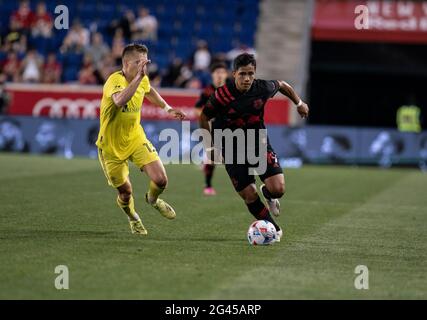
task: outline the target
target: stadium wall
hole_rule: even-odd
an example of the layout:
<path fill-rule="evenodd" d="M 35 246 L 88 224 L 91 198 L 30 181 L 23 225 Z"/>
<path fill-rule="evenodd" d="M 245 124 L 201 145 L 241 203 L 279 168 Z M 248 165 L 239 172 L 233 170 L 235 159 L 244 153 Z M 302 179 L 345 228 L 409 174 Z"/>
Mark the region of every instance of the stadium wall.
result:
<path fill-rule="evenodd" d="M 102 96 L 102 86 L 62 85 L 46 85 L 24 84 L 7 84 L 6 90 L 12 98 L 7 113 L 8 115 L 43 116 L 54 118 L 81 119 L 94 119 L 99 117 L 99 109 Z M 188 120 L 195 121 L 197 117 L 194 106 L 200 94 L 199 90 L 177 89 L 157 89 L 164 99 L 171 105 L 182 110 L 186 113 Z M 280 124 L 285 125 L 289 123 L 289 119 L 290 101 L 284 98 L 278 96 L 268 102 L 266 106 L 265 121 L 268 124 Z M 146 99 L 143 106 L 141 115 L 143 120 L 169 120 L 168 115 L 162 110 L 154 106 Z"/>
<path fill-rule="evenodd" d="M 389 167 L 393 165 L 419 165 L 427 170 L 427 130 L 419 134 L 403 133 L 393 129 L 378 128 L 343 127 L 323 126 L 307 126 L 299 128 L 272 124 L 267 126 L 269 137 L 283 167 L 298 167 L 305 163 L 340 164 L 368 164 Z M 99 121 L 95 119 L 76 119 L 23 116 L 0 116 L 0 151 L 58 155 L 69 159 L 78 156 L 97 158 L 97 152 L 95 144 L 99 128 Z M 143 120 L 144 128 L 147 136 L 159 151 L 170 139 L 161 142 L 159 138 L 163 129 L 174 129 L 179 137 L 179 157 L 172 160 L 188 159 L 192 149 L 198 142 L 190 140 L 191 132 L 199 126 L 196 121 L 184 123 L 166 120 Z M 200 162 L 202 157 L 198 157 L 193 161 Z"/>

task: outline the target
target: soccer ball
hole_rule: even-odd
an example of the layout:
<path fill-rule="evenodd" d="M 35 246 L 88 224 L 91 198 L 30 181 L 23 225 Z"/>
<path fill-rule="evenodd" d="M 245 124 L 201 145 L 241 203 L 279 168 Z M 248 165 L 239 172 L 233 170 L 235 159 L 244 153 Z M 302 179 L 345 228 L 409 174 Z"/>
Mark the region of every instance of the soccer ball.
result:
<path fill-rule="evenodd" d="M 247 235 L 248 240 L 251 245 L 266 245 L 273 244 L 276 240 L 276 230 L 273 224 L 266 220 L 257 220 L 250 225 Z"/>

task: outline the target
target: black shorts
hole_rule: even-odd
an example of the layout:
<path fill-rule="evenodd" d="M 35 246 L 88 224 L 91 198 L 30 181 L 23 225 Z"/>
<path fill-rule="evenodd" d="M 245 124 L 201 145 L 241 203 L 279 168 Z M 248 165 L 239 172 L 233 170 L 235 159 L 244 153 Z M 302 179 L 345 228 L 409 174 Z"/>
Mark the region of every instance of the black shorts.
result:
<path fill-rule="evenodd" d="M 228 174 L 236 191 L 239 192 L 246 188 L 247 186 L 256 182 L 255 177 L 249 173 L 249 168 L 254 167 L 248 164 L 225 164 L 225 167 Z M 283 173 L 282 169 L 278 161 L 276 154 L 269 144 L 267 150 L 267 166 L 266 171 L 262 174 L 258 175 L 262 181 L 272 176 Z"/>

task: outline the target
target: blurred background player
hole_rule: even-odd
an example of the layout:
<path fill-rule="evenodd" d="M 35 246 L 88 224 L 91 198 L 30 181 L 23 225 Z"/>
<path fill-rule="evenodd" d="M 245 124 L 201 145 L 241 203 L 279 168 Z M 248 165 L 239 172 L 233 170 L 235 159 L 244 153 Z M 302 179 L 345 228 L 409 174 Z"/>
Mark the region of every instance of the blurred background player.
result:
<path fill-rule="evenodd" d="M 5 89 L 6 75 L 0 73 L 0 115 L 4 113 L 6 113 L 10 100 L 10 96 L 6 91 Z"/>
<path fill-rule="evenodd" d="M 201 93 L 199 98 L 195 105 L 199 117 L 204 107 L 208 101 L 210 97 L 215 91 L 219 87 L 225 84 L 225 82 L 228 76 L 228 72 L 227 65 L 222 62 L 216 62 L 211 67 L 211 73 L 212 83 L 205 88 Z M 216 191 L 212 186 L 212 181 L 213 173 L 215 168 L 215 164 L 211 163 L 205 163 L 203 166 L 203 170 L 205 178 L 204 194 L 208 196 L 216 195 Z M 218 121 L 214 120 L 210 123 L 213 129 L 219 126 Z"/>
<path fill-rule="evenodd" d="M 185 115 L 181 112 L 170 107 L 154 88 L 151 88 L 147 75 L 148 49 L 145 45 L 131 44 L 125 47 L 122 56 L 123 68 L 110 76 L 104 86 L 101 107 L 99 136 L 96 143 L 99 149 L 99 159 L 103 170 L 109 184 L 118 190 L 117 203 L 128 217 L 132 233 L 146 236 L 147 232 L 135 210 L 131 183 L 129 179 L 129 173 L 128 160 L 132 162 L 148 175 L 150 180 L 149 189 L 145 196 L 148 203 L 165 217 L 169 219 L 174 219 L 176 214 L 173 208 L 163 200 L 158 198 L 167 186 L 167 178 L 165 170 L 156 150 L 147 138 L 141 124 L 141 107 L 145 96 L 153 104 L 163 109 L 177 119 L 184 119 Z"/>
<path fill-rule="evenodd" d="M 238 56 L 233 62 L 233 80 L 227 81 L 225 85 L 218 88 L 206 104 L 200 117 L 200 124 L 202 128 L 211 131 L 209 120 L 215 118 L 220 119 L 221 129 L 229 129 L 235 132 L 241 129 L 246 133 L 252 129 L 259 133 L 264 127 L 264 108 L 267 101 L 275 95 L 278 91 L 289 98 L 297 106 L 297 110 L 302 118 L 308 117 L 309 108 L 299 97 L 291 86 L 284 81 L 273 80 L 268 81 L 255 78 L 256 70 L 256 60 L 252 54 L 245 53 Z M 282 197 L 285 191 L 285 183 L 284 176 L 276 155 L 267 137 L 263 143 L 267 151 L 264 160 L 267 164 L 265 172 L 257 174 L 264 183 L 260 188 L 269 209 L 259 198 L 255 182 L 255 176 L 249 174 L 249 168 L 255 166 L 248 161 L 247 154 L 245 156 L 245 164 L 238 163 L 234 157 L 231 164 L 226 161 L 225 167 L 235 189 L 245 202 L 251 214 L 258 220 L 267 220 L 276 227 L 278 242 L 283 234 L 281 229 L 271 216 L 270 212 L 276 216 L 280 215 L 280 204 L 278 198 Z M 233 150 L 222 147 L 222 158 L 227 160 L 227 153 L 232 151 L 235 156 L 239 147 L 233 138 Z M 256 142 L 255 153 L 262 153 Z M 211 153 L 212 148 L 207 148 L 207 153 Z M 259 134 L 258 139 L 262 139 Z"/>

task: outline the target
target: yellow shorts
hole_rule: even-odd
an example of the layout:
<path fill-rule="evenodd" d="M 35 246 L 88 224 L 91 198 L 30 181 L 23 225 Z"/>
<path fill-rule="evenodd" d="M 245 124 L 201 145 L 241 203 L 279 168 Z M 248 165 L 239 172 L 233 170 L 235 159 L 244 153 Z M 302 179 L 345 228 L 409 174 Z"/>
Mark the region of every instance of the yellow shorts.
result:
<path fill-rule="evenodd" d="M 98 149 L 98 156 L 101 166 L 106 177 L 109 185 L 115 188 L 119 187 L 126 183 L 129 175 L 129 167 L 128 160 L 132 161 L 139 169 L 150 163 L 160 159 L 156 150 L 152 144 L 147 139 L 145 143 L 141 144 L 129 158 L 125 160 L 121 160 L 116 157 L 112 155 L 107 153 L 101 149 Z"/>

